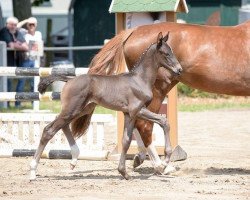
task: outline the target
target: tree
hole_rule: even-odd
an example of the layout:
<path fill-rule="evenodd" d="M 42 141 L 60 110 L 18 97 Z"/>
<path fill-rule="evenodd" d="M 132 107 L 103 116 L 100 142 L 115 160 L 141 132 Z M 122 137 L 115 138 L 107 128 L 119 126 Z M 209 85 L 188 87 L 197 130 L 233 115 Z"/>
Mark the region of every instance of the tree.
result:
<path fill-rule="evenodd" d="M 0 6 L 0 30 L 4 25 L 3 20 L 2 11 L 1 4 Z"/>
<path fill-rule="evenodd" d="M 21 21 L 28 18 L 32 16 L 31 7 L 31 0 L 12 0 L 13 4 L 13 8 L 14 16 L 18 18 L 19 20 L 20 21 Z"/>

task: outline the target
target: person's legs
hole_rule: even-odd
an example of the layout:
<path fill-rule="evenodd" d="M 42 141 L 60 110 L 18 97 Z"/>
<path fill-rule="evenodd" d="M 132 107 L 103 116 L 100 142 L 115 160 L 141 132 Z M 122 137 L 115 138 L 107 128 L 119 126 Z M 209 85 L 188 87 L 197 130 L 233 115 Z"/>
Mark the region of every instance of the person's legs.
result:
<path fill-rule="evenodd" d="M 30 92 L 34 92 L 34 77 L 32 77 L 29 79 L 30 87 Z M 35 61 L 33 60 L 28 60 L 28 62 L 27 67 L 32 68 L 34 68 L 35 64 Z"/>
<path fill-rule="evenodd" d="M 18 81 L 16 88 L 16 92 L 24 92 L 25 83 L 27 79 L 25 78 L 19 78 Z M 22 62 L 19 67 L 23 67 L 27 68 L 30 67 L 30 60 L 26 60 L 22 61 Z M 21 102 L 20 101 L 16 101 L 15 104 L 16 107 L 20 107 L 21 106 Z"/>
<path fill-rule="evenodd" d="M 11 92 L 12 90 L 12 80 L 8 78 L 7 79 L 7 92 Z M 8 100 L 7 105 L 8 109 L 10 107 L 10 103 Z"/>
<path fill-rule="evenodd" d="M 16 88 L 16 92 L 23 92 L 26 79 L 24 78 L 19 78 L 17 84 Z M 19 101 L 15 101 L 15 107 L 20 107 L 21 106 L 21 102 Z"/>
<path fill-rule="evenodd" d="M 29 79 L 28 77 L 28 83 L 30 86 L 30 90 L 28 91 L 33 92 L 34 92 L 34 77 L 30 77 Z M 34 60 L 27 60 L 26 67 L 30 68 L 34 68 L 35 62 Z M 31 101 L 31 102 L 33 106 L 33 101 Z"/>

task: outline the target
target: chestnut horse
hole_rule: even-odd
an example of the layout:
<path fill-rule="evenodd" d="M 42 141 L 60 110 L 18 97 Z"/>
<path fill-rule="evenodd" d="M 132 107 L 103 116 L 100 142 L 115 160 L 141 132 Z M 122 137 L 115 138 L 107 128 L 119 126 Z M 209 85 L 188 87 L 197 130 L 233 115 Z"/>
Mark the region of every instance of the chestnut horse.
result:
<path fill-rule="evenodd" d="M 169 22 L 142 26 L 124 31 L 120 33 L 108 42 L 93 59 L 91 64 L 89 73 L 110 74 L 119 72 L 117 66 L 121 66 L 122 59 L 125 58 L 126 63 L 129 70 L 131 69 L 140 55 L 155 38 L 156 33 L 160 31 L 164 33 L 170 31 L 170 36 L 169 43 L 175 54 L 183 69 L 181 76 L 176 80 L 168 84 L 168 80 L 169 72 L 162 70 L 159 73 L 153 91 L 153 99 L 148 108 L 153 112 L 158 113 L 163 100 L 166 95 L 179 81 L 191 87 L 214 93 L 242 96 L 250 96 L 250 21 L 236 26 L 228 27 L 207 26 L 186 24 L 168 23 Z M 147 149 L 149 154 L 153 152 L 154 156 L 159 162 L 159 158 L 152 143 L 152 132 L 153 124 L 142 120 L 138 120 L 136 125 L 144 144 Z M 136 166 L 142 163 L 146 153 L 141 152 L 141 158 L 139 163 L 135 164 Z"/>
<path fill-rule="evenodd" d="M 171 73 L 171 79 L 181 74 L 182 69 L 171 49 L 166 42 L 168 39 L 168 33 L 164 38 L 160 32 L 155 43 L 151 44 L 142 55 L 138 62 L 131 72 L 118 75 L 111 76 L 87 74 L 76 77 L 72 79 L 65 76 L 56 75 L 47 77 L 41 80 L 38 86 L 39 93 L 44 93 L 49 85 L 55 81 L 63 81 L 67 82 L 64 87 L 61 96 L 62 108 L 60 113 L 57 118 L 45 127 L 37 150 L 31 163 L 31 180 L 36 179 L 36 169 L 44 148 L 52 137 L 62 128 L 70 145 L 72 154 L 71 166 L 74 168 L 79 154 L 78 148 L 73 137 L 79 137 L 86 133 L 90 122 L 90 118 L 97 104 L 110 109 L 123 112 L 125 116 L 125 122 L 121 156 L 118 170 L 125 179 L 130 179 L 125 167 L 126 154 L 132 139 L 132 135 L 136 119 L 139 118 L 157 123 L 162 127 L 165 137 L 165 154 L 169 161 L 172 152 L 169 135 L 169 126 L 165 118 L 150 111 L 146 107 L 151 101 L 153 96 L 152 92 L 152 88 L 156 80 L 158 70 L 161 66 Z M 159 163 L 158 168 L 161 174 L 167 165 L 163 165 Z M 71 131 L 69 126 L 71 123 Z"/>

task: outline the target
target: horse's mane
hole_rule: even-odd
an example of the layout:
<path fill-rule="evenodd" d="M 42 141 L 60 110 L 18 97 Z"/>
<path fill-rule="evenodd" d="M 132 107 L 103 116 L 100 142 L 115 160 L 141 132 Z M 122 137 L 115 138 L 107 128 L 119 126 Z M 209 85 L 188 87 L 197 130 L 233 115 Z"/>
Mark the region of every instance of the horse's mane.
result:
<path fill-rule="evenodd" d="M 138 66 L 139 66 L 141 62 L 144 58 L 146 54 L 151 47 L 151 46 L 155 44 L 156 43 L 153 43 L 145 50 L 144 51 L 139 58 L 135 64 L 130 71 L 133 72 L 135 71 Z"/>

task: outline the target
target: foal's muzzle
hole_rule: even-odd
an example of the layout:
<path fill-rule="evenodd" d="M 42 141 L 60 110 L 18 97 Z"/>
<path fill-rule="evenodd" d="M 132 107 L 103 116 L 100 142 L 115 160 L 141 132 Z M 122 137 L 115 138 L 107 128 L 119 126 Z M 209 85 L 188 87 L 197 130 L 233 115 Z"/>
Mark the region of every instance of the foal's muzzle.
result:
<path fill-rule="evenodd" d="M 181 76 L 181 73 L 183 70 L 180 64 L 178 64 L 173 70 L 174 73 L 179 76 L 180 74 Z"/>

